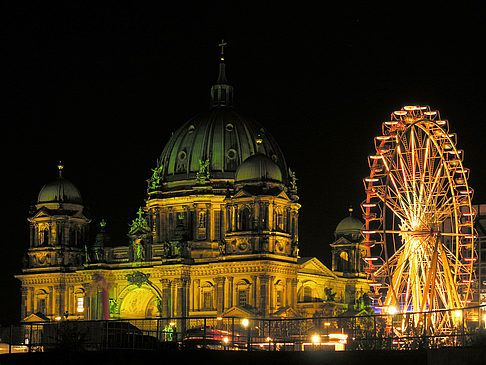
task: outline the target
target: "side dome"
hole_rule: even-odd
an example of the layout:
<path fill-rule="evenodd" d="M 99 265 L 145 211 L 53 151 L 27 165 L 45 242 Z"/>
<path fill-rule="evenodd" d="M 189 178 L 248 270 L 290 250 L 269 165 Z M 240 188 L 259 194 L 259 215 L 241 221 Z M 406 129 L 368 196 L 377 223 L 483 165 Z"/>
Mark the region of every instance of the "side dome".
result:
<path fill-rule="evenodd" d="M 267 181 L 282 183 L 283 182 L 281 168 L 266 155 L 258 153 L 247 158 L 237 169 L 235 178 L 235 182 L 239 183 L 244 182 Z"/>
<path fill-rule="evenodd" d="M 63 165 L 59 164 L 58 167 L 59 171 L 59 175 L 57 179 L 46 184 L 39 192 L 37 200 L 37 204 L 54 203 L 63 203 L 82 204 L 82 198 L 80 192 L 76 186 L 68 180 L 62 177 L 62 173 Z"/>
<path fill-rule="evenodd" d="M 174 133 L 165 147 L 159 159 L 159 164 L 163 181 L 172 182 L 194 179 L 200 168 L 201 163 L 208 161 L 208 171 L 211 179 L 223 179 L 234 180 L 236 171 L 239 165 L 249 157 L 258 153 L 268 156 L 284 173 L 283 180 L 287 179 L 287 166 L 282 151 L 273 137 L 256 121 L 243 117 L 231 108 L 215 107 L 209 111 L 198 114 L 187 122 Z"/>
<path fill-rule="evenodd" d="M 357 218 L 352 215 L 353 209 L 351 208 L 349 209 L 350 215 L 339 222 L 336 228 L 335 233 L 335 238 L 338 239 L 344 237 L 354 241 L 355 240 L 360 240 L 362 236 L 361 235 L 361 230 L 363 226 L 363 222 L 362 222 Z"/>

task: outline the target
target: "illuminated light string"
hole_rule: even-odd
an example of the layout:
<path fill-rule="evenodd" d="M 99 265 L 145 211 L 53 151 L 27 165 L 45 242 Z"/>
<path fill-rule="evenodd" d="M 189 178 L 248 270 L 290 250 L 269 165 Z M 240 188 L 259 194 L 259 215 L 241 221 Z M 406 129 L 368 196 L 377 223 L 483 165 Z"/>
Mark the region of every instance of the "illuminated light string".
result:
<path fill-rule="evenodd" d="M 361 205 L 366 225 L 362 232 L 366 242 L 370 242 L 366 261 L 375 305 L 386 310 L 392 308 L 398 312 L 459 308 L 471 299 L 471 285 L 474 281 L 472 265 L 476 259 L 473 248 L 476 235 L 472 234 L 474 213 L 471 204 L 472 189 L 467 185 L 468 170 L 462 167 L 462 152 L 455 148 L 456 135 L 447 132 L 448 122 L 441 119 L 438 112 L 419 106 L 408 106 L 392 113 L 392 120 L 383 123 L 384 135 L 375 138 L 377 154 L 369 157 L 371 175 L 364 180 L 367 198 Z M 447 334 L 452 331 L 455 320 L 449 311 L 433 313 L 427 323 L 429 333 Z M 413 314 L 413 324 L 403 322 L 396 328 L 403 334 L 423 325 L 423 315 Z M 395 144 L 392 151 L 385 145 L 393 133 Z M 471 254 L 464 256 L 460 248 L 471 246 Z M 370 238 L 375 235 L 382 238 L 377 241 Z M 460 293 L 457 289 L 459 285 L 465 286 Z M 386 212 L 390 212 L 392 218 L 386 219 Z M 379 227 L 374 228 L 371 223 L 376 221 Z M 452 239 L 448 244 L 445 240 L 446 236 Z M 391 236 L 393 244 L 387 248 Z M 460 217 L 469 217 L 466 223 Z M 380 212 L 378 218 L 372 211 Z M 450 227 L 445 231 L 447 221 Z"/>

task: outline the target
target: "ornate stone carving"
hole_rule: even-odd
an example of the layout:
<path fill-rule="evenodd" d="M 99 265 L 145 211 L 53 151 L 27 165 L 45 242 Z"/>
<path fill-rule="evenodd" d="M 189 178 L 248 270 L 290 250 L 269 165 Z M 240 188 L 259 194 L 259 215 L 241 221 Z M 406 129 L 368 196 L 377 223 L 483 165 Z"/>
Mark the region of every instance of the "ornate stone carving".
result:
<path fill-rule="evenodd" d="M 128 282 L 133 285 L 140 287 L 144 284 L 152 285 L 151 284 L 150 279 L 149 281 L 150 274 L 146 274 L 139 271 L 134 272 L 125 276 Z"/>

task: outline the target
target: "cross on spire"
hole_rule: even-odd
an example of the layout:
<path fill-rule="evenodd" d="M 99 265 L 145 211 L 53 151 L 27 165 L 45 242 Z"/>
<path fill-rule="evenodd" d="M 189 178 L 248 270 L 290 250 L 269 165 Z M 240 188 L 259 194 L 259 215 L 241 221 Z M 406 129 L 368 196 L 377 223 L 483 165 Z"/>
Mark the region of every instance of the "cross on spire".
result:
<path fill-rule="evenodd" d="M 224 40 L 223 38 L 220 44 L 217 45 L 220 47 L 221 47 L 221 57 L 223 60 L 224 52 L 224 47 L 228 45 L 227 44 Z"/>

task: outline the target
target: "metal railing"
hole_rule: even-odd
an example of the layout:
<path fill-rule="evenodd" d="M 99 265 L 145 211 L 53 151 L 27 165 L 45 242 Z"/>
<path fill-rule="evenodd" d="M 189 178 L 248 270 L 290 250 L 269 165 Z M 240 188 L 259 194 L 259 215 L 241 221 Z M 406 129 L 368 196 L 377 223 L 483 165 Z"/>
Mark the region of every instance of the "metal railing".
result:
<path fill-rule="evenodd" d="M 228 350 L 300 351 L 305 350 L 345 350 L 434 348 L 456 346 L 469 346 L 479 342 L 486 346 L 486 305 L 455 310 L 456 324 L 448 333 L 435 334 L 426 324 L 421 327 L 410 325 L 412 316 L 418 313 L 388 314 L 378 314 L 350 317 L 275 318 L 203 317 L 128 319 L 101 321 L 91 321 L 69 320 L 46 322 L 22 323 L 15 325 L 0 327 L 0 353 L 61 350 L 95 351 L 113 349 L 160 350 L 165 349 L 191 349 L 198 348 Z M 424 312 L 422 317 L 425 322 L 434 315 L 434 312 Z M 407 331 L 402 328 L 407 323 Z"/>

